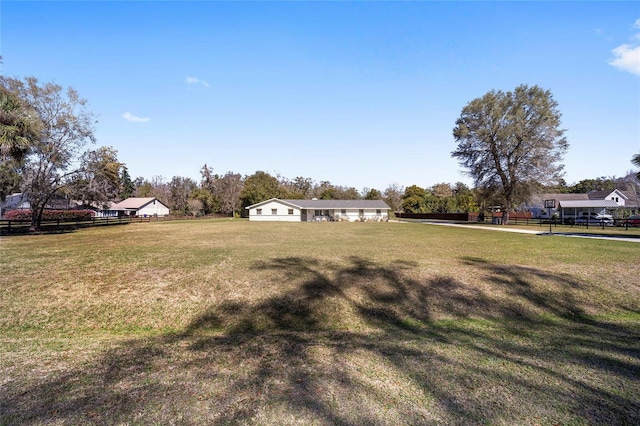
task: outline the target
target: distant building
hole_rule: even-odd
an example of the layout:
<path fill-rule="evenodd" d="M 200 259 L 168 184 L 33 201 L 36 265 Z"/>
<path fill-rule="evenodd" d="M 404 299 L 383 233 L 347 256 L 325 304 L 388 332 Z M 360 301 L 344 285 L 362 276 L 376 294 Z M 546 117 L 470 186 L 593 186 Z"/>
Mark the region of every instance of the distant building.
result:
<path fill-rule="evenodd" d="M 170 212 L 168 207 L 156 198 L 129 198 L 111 206 L 109 211 L 113 211 L 117 212 L 118 216 L 141 216 L 145 217 L 168 216 Z"/>
<path fill-rule="evenodd" d="M 16 210 L 31 210 L 31 204 L 28 195 L 24 193 L 15 193 L 6 197 L 0 206 L 0 218 L 9 211 Z M 46 209 L 65 210 L 75 207 L 75 203 L 62 195 L 54 194 L 50 198 L 45 206 Z"/>
<path fill-rule="evenodd" d="M 326 221 L 387 221 L 390 208 L 383 200 L 316 200 L 282 199 L 273 198 L 247 207 L 250 221 L 276 221 L 299 222 Z"/>
<path fill-rule="evenodd" d="M 547 193 L 539 194 L 533 198 L 527 210 L 531 211 L 533 218 L 548 218 L 555 215 L 564 220 L 577 218 L 585 214 L 593 213 L 602 214 L 610 214 L 615 217 L 618 216 L 620 210 L 625 209 L 636 213 L 640 208 L 638 195 L 630 191 L 623 191 L 616 189 L 609 191 L 592 191 L 588 193 L 581 193 L 577 194 L 567 193 Z M 549 209 L 544 207 L 544 200 L 555 200 L 555 208 Z"/>

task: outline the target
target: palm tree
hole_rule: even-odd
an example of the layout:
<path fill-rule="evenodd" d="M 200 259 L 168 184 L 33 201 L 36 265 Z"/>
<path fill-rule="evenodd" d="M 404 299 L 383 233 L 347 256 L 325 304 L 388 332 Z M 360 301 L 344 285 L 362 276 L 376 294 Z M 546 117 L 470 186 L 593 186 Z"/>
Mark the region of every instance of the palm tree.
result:
<path fill-rule="evenodd" d="M 640 153 L 634 155 L 631 161 L 634 165 L 640 168 Z M 639 171 L 636 175 L 636 176 L 640 181 L 640 173 Z"/>
<path fill-rule="evenodd" d="M 0 85 L 0 159 L 12 159 L 19 162 L 25 157 L 39 136 L 40 124 L 35 112 L 21 102 L 17 97 L 4 87 Z"/>

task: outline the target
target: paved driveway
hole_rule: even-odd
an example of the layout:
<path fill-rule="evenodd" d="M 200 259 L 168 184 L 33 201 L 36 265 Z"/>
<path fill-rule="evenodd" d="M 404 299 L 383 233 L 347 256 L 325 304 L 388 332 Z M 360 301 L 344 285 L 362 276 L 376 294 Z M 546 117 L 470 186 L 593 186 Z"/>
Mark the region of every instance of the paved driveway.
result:
<path fill-rule="evenodd" d="M 531 230 L 507 227 L 500 225 L 487 226 L 466 224 L 424 221 L 420 223 L 432 225 L 457 227 L 479 229 L 493 231 L 518 233 L 549 236 L 550 235 L 548 231 Z M 631 242 L 640 243 L 640 239 L 637 235 L 621 236 L 613 236 L 596 234 L 580 233 L 573 233 L 553 232 L 551 236 L 558 236 L 580 238 L 585 238 L 607 240 Z"/>

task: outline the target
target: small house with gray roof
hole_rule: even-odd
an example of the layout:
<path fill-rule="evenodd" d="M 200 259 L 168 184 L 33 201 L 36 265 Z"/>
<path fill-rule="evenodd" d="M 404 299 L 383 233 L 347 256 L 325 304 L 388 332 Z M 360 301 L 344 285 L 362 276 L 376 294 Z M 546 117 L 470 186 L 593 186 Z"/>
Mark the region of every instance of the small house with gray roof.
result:
<path fill-rule="evenodd" d="M 359 221 L 388 221 L 388 212 L 390 208 L 383 200 L 317 200 L 283 199 L 273 198 L 247 207 L 250 221 L 276 221 L 299 222 L 334 221 L 348 221 L 352 222 Z"/>

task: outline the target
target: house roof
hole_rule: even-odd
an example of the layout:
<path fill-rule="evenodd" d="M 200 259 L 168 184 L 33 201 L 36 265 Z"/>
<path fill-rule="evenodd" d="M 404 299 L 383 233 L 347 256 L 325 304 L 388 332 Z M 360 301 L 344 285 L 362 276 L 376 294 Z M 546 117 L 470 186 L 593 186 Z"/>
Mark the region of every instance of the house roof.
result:
<path fill-rule="evenodd" d="M 391 209 L 383 200 L 282 200 L 306 209 L 343 209 L 347 208 L 358 209 Z"/>
<path fill-rule="evenodd" d="M 80 200 L 73 200 L 73 203 L 76 203 L 74 208 L 79 209 L 83 209 L 106 210 L 113 210 L 113 208 L 117 203 L 110 201 L 103 202 L 99 202 L 93 201 L 95 202 L 86 203 Z"/>
<path fill-rule="evenodd" d="M 585 200 L 589 200 L 589 199 L 586 193 L 580 193 L 576 194 L 572 193 L 541 193 L 533 196 L 531 200 L 531 206 L 544 206 L 544 201 L 552 199 L 556 200 L 556 204 L 563 202 L 570 201 Z"/>
<path fill-rule="evenodd" d="M 139 198 L 133 197 L 124 200 L 112 206 L 110 210 L 134 210 L 139 209 L 147 205 L 155 200 L 159 202 L 164 205 L 162 202 L 153 197 L 147 198 Z"/>
<path fill-rule="evenodd" d="M 273 198 L 247 207 L 247 209 L 258 207 L 269 202 L 276 201 L 294 207 L 302 209 L 376 209 L 387 210 L 391 208 L 382 200 L 314 200 L 292 199 L 281 199 Z"/>
<path fill-rule="evenodd" d="M 5 209 L 30 209 L 30 197 L 25 193 L 13 193 L 5 198 L 0 204 L 0 208 Z M 55 193 L 50 196 L 50 197 L 46 204 L 46 209 L 69 209 L 72 205 L 72 201 L 63 195 Z"/>
<path fill-rule="evenodd" d="M 272 198 L 246 207 L 247 210 L 256 207 L 275 201 L 286 205 L 290 207 L 295 207 L 300 208 L 299 204 L 293 203 L 290 201 L 303 201 L 301 200 L 284 200 L 276 198 Z"/>
<path fill-rule="evenodd" d="M 28 207 L 29 203 L 26 194 L 20 193 L 13 193 L 15 194 L 8 195 L 0 205 L 0 208 L 7 209 L 12 209 L 17 208 Z"/>
<path fill-rule="evenodd" d="M 544 193 L 539 195 L 535 198 L 541 200 L 555 199 L 557 202 L 566 201 L 589 200 L 588 194 L 584 193 Z"/>
<path fill-rule="evenodd" d="M 614 208 L 616 209 L 621 207 L 613 200 L 569 200 L 567 201 L 560 201 L 560 207 L 563 208 Z"/>
<path fill-rule="evenodd" d="M 592 200 L 599 199 L 605 199 L 609 196 L 614 193 L 616 193 L 620 196 L 626 199 L 628 198 L 624 193 L 623 191 L 620 191 L 616 189 L 612 190 L 608 190 L 598 191 L 594 190 L 587 193 L 588 197 Z"/>

